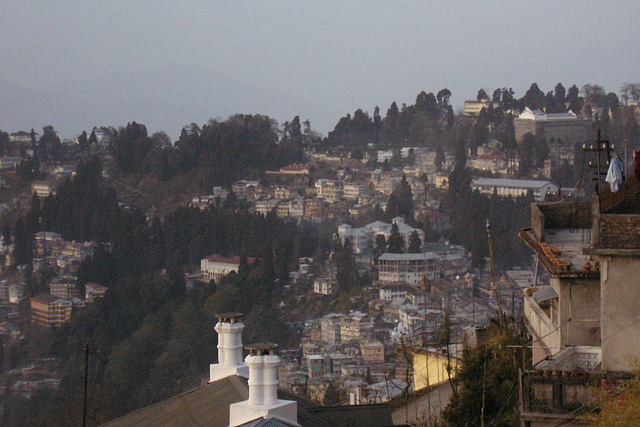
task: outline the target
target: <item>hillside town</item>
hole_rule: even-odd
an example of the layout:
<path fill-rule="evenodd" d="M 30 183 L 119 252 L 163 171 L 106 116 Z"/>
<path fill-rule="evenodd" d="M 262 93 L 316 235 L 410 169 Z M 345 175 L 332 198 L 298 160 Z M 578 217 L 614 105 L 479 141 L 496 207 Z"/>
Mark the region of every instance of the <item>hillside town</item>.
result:
<path fill-rule="evenodd" d="M 512 117 L 515 148 L 532 144 L 531 152 L 515 149 L 488 132 L 476 146 L 463 139 L 462 150 L 430 144 L 414 145 L 393 144 L 381 139 L 356 146 L 305 141 L 299 161 L 240 177 L 175 197 L 171 203 L 132 187 L 144 174 L 127 178 L 117 142 L 139 130 L 135 122 L 122 129 L 96 128 L 74 140 L 55 142 L 54 128 L 8 133 L 0 156 L 2 229 L 0 290 L 2 395 L 36 399 L 40 390 L 58 391 L 65 377 L 65 360 L 44 356 L 50 349 L 37 349 L 38 339 L 57 347 L 56 333 L 69 333 L 67 345 L 83 348 L 69 329 L 80 327 L 127 293 L 123 284 L 111 277 L 109 267 L 120 261 L 134 270 L 137 262 L 118 255 L 119 251 L 136 246 L 142 233 L 160 253 L 159 231 L 169 236 L 169 219 L 178 208 L 191 217 L 229 212 L 231 217 L 250 216 L 260 231 L 278 223 L 279 230 L 314 230 L 312 247 L 302 256 L 303 237 L 286 256 L 275 242 L 266 252 L 247 248 L 253 236 L 240 225 L 212 229 L 185 243 L 190 252 L 180 264 L 163 245 L 163 260 L 148 248 L 145 257 L 156 263 L 143 278 L 157 285 L 141 292 L 140 302 L 152 308 L 156 298 L 191 298 L 208 288 L 208 301 L 234 287 L 235 280 L 282 270 L 283 274 L 269 282 L 269 312 L 295 336 L 290 347 L 279 343 L 277 377 L 279 391 L 326 406 L 384 405 L 395 426 L 441 421 L 468 351 L 486 343 L 494 327 L 509 328 L 528 343 L 519 344 L 522 420 L 530 425 L 581 415 L 571 412 L 582 405 L 588 408 L 586 384 L 596 378 L 614 382 L 632 379 L 631 357 L 638 357 L 640 331 L 632 303 L 639 297 L 632 279 L 640 266 L 637 231 L 640 216 L 638 162 L 618 155 L 618 178 L 603 177 L 614 162 L 614 147 L 600 135 L 600 118 L 613 112 L 594 103 L 577 111 L 549 112 L 526 107 L 519 113 L 479 95 L 478 99 L 465 102 L 463 114 L 451 118 L 451 126 L 466 127 L 472 133 L 495 108 Z M 65 202 L 102 179 L 115 203 L 112 211 L 100 206 L 88 207 L 86 216 L 63 210 Z M 97 218 L 116 214 L 139 220 L 128 237 L 67 240 L 65 236 L 106 236 L 113 224 Z M 178 150 L 207 131 L 185 128 L 175 148 L 159 146 L 153 149 Z M 221 246 L 215 253 L 201 240 L 227 239 L 236 236 L 237 249 Z M 242 371 L 216 376 L 199 375 L 205 385 L 251 374 Z M 244 313 L 218 314 L 218 325 L 241 324 Z M 462 222 L 478 206 L 464 196 L 485 203 L 487 216 Z M 589 161 L 598 163 L 593 188 L 590 168 L 578 178 L 565 170 L 583 170 Z M 242 351 L 227 355 L 218 340 L 218 357 L 234 357 L 234 369 L 243 366 Z M 275 347 L 248 347 L 251 357 L 271 356 Z M 228 297 L 230 313 L 252 296 Z M 640 107 L 635 103 L 624 107 L 640 125 Z M 500 211 L 498 203 L 510 203 L 513 215 Z M 231 410 L 224 420 L 246 419 Z M 215 341 L 214 322 L 205 328 Z"/>

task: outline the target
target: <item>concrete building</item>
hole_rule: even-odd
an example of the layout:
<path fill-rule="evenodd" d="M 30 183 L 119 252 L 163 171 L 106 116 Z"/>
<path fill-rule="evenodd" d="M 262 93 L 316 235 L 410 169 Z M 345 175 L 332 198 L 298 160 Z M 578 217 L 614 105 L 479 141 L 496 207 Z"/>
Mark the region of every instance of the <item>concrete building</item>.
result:
<path fill-rule="evenodd" d="M 378 341 L 374 340 L 373 341 L 365 342 L 360 343 L 360 348 L 362 356 L 363 361 L 368 364 L 384 363 L 385 360 L 384 355 L 384 345 Z"/>
<path fill-rule="evenodd" d="M 314 280 L 313 287 L 313 291 L 318 294 L 325 295 L 332 295 L 336 292 L 337 288 L 337 284 L 333 278 L 327 277 L 321 277 Z"/>
<path fill-rule="evenodd" d="M 98 298 L 104 297 L 108 289 L 107 287 L 91 282 L 85 283 L 85 299 L 89 302 L 94 302 Z"/>
<path fill-rule="evenodd" d="M 239 268 L 242 258 L 238 256 L 228 258 L 219 255 L 213 254 L 201 260 L 201 270 L 207 280 L 217 280 L 232 272 L 237 272 Z M 253 263 L 257 258 L 247 257 L 246 259 L 249 264 Z"/>
<path fill-rule="evenodd" d="M 478 116 L 483 108 L 488 108 L 491 103 L 490 99 L 484 99 L 480 100 L 464 100 L 463 114 L 466 116 L 471 116 L 473 117 Z"/>
<path fill-rule="evenodd" d="M 30 299 L 31 313 L 31 322 L 37 324 L 48 327 L 59 326 L 69 321 L 71 317 L 73 306 L 71 301 L 55 297 L 49 294 L 40 294 Z"/>
<path fill-rule="evenodd" d="M 554 140 L 561 140 L 566 144 L 573 144 L 577 142 L 584 143 L 593 131 L 593 122 L 589 119 L 583 119 L 578 117 L 574 112 L 570 111 L 566 113 L 545 113 L 539 110 L 533 110 L 526 108 L 518 117 L 514 119 L 515 135 L 517 141 L 521 143 L 523 136 L 527 133 L 531 133 L 539 139 L 545 138 L 547 142 Z"/>
<path fill-rule="evenodd" d="M 368 224 L 363 227 L 354 228 L 348 224 L 343 224 L 339 226 L 337 235 L 343 244 L 348 240 L 351 246 L 352 253 L 359 254 L 374 248 L 376 235 L 383 235 L 387 241 L 395 224 L 398 228 L 398 233 L 402 236 L 405 248 L 409 247 L 408 246 L 411 234 L 415 231 L 423 243 L 424 239 L 424 234 L 423 230 L 412 227 L 406 224 L 404 218 L 397 217 L 393 219 L 391 224 L 380 221 L 376 221 Z"/>
<path fill-rule="evenodd" d="M 75 276 L 67 275 L 63 275 L 58 277 L 53 278 L 49 286 L 50 294 L 56 297 L 70 300 L 74 298 L 78 298 L 80 294 L 76 283 L 77 278 Z"/>
<path fill-rule="evenodd" d="M 640 299 L 638 280 L 640 268 L 640 184 L 635 174 L 627 178 L 616 194 L 605 188 L 589 202 L 572 202 L 532 205 L 531 228 L 522 230 L 519 235 L 532 250 L 550 277 L 550 286 L 531 286 L 524 291 L 525 323 L 532 337 L 534 370 L 550 372 L 589 372 L 589 376 L 599 385 L 602 377 L 610 388 L 638 367 L 634 361 L 640 359 L 640 323 L 638 319 L 637 303 Z M 563 421 L 579 420 L 575 408 L 588 408 L 595 404 L 588 394 L 576 395 L 585 388 L 594 386 L 567 379 L 541 377 L 530 371 L 523 377 L 524 397 L 523 422 L 538 425 L 555 422 L 562 416 Z M 548 389 L 553 391 L 547 397 L 537 400 L 533 398 Z M 578 401 L 572 404 L 561 396 L 578 396 Z"/>
<path fill-rule="evenodd" d="M 526 194 L 531 189 L 536 201 L 544 201 L 548 193 L 557 193 L 558 187 L 549 181 L 522 180 L 512 179 L 480 178 L 472 182 L 471 186 L 473 190 L 478 190 L 481 194 L 492 195 L 496 191 L 499 196 L 508 197 L 518 197 Z"/>
<path fill-rule="evenodd" d="M 409 254 L 402 254 L 386 253 L 380 256 L 378 260 L 378 280 L 384 283 L 404 283 L 417 286 L 422 285 L 424 280 L 432 281 L 439 277 L 439 267 L 437 264 L 437 256 L 432 252 L 427 253 Z"/>

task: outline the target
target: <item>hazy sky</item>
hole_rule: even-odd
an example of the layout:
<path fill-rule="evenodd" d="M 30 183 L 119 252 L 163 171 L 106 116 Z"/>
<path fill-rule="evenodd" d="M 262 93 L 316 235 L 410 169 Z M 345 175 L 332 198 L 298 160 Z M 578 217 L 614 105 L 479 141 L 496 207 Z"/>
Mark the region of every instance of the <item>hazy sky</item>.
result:
<path fill-rule="evenodd" d="M 330 130 L 340 117 L 361 107 L 371 113 L 377 104 L 384 115 L 391 102 L 412 104 L 420 91 L 435 92 L 445 87 L 451 89 L 454 108 L 461 107 L 464 99 L 474 98 L 479 88 L 513 87 L 519 98 L 534 81 L 545 91 L 552 90 L 558 81 L 565 85 L 595 83 L 615 92 L 623 82 L 640 82 L 640 2 L 636 1 L 355 1 L 164 1 L 57 1 L 5 0 L 0 5 L 0 78 L 30 88 L 52 87 L 66 81 L 87 80 L 115 72 L 144 71 L 167 66 L 198 66 L 243 83 L 287 93 L 328 110 L 324 117 L 308 117 L 323 134 Z M 261 111 L 283 121 L 279 111 Z"/>

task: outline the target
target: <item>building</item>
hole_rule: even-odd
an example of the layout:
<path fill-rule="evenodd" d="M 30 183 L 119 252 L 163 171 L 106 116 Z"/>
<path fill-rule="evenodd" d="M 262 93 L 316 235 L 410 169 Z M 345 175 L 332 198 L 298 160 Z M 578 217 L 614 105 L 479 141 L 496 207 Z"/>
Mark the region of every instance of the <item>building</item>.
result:
<path fill-rule="evenodd" d="M 40 325 L 48 327 L 55 326 L 60 326 L 70 320 L 73 308 L 72 302 L 68 300 L 58 298 L 49 294 L 39 294 L 31 299 L 31 322 Z"/>
<path fill-rule="evenodd" d="M 637 315 L 637 302 L 640 298 L 640 289 L 637 285 L 637 278 L 640 272 L 640 183 L 635 174 L 626 179 L 616 194 L 606 188 L 590 202 L 570 202 L 532 205 L 531 228 L 522 230 L 519 235 L 531 249 L 550 277 L 549 286 L 539 286 L 535 283 L 524 291 L 524 305 L 525 323 L 533 339 L 533 371 L 526 373 L 523 380 L 524 398 L 524 422 L 556 422 L 561 415 L 564 420 L 576 419 L 581 413 L 576 410 L 594 407 L 593 394 L 584 394 L 581 390 L 599 385 L 602 378 L 612 386 L 638 368 L 634 361 L 640 359 L 640 326 Z M 575 381 L 565 377 L 574 374 L 581 377 L 584 371 L 590 380 Z M 561 373 L 563 378 L 540 376 L 535 372 Z M 543 390 L 553 390 L 548 396 L 538 400 L 529 397 L 538 395 L 545 396 Z M 556 396 L 582 396 L 578 401 L 562 399 Z"/>
<path fill-rule="evenodd" d="M 404 283 L 412 285 L 422 285 L 425 279 L 431 281 L 439 277 L 439 267 L 437 264 L 437 256 L 432 252 L 427 253 L 405 254 L 385 253 L 378 258 L 378 280 L 384 283 Z"/>
<path fill-rule="evenodd" d="M 578 117 L 574 112 L 570 111 L 566 113 L 545 113 L 539 110 L 533 110 L 526 108 L 518 117 L 514 119 L 515 135 L 517 141 L 521 142 L 523 137 L 526 133 L 530 133 L 540 139 L 544 138 L 547 142 L 562 140 L 565 144 L 572 145 L 577 142 L 584 143 L 593 131 L 593 122 L 589 119 L 583 119 Z"/>
<path fill-rule="evenodd" d="M 548 193 L 557 193 L 558 187 L 549 181 L 522 180 L 512 179 L 481 178 L 474 180 L 471 185 L 473 190 L 478 190 L 481 194 L 492 195 L 495 191 L 499 196 L 516 198 L 527 194 L 528 190 L 532 192 L 536 201 L 544 201 Z"/>
<path fill-rule="evenodd" d="M 227 258 L 220 255 L 213 254 L 201 260 L 201 270 L 207 280 L 217 280 L 226 275 L 232 272 L 238 272 L 242 257 L 236 256 Z M 248 264 L 253 263 L 257 258 L 247 257 L 246 260 Z"/>
<path fill-rule="evenodd" d="M 459 345 L 453 344 L 449 346 L 449 356 L 445 349 L 444 353 L 435 351 L 434 349 L 424 350 L 416 350 L 413 354 L 413 368 L 414 386 L 416 391 L 429 387 L 434 387 L 455 377 L 456 369 L 460 361 L 457 355 Z"/>
<path fill-rule="evenodd" d="M 341 342 L 340 321 L 343 316 L 340 314 L 333 313 L 324 316 L 320 321 L 321 335 L 321 341 L 326 344 L 337 344 Z"/>
<path fill-rule="evenodd" d="M 364 362 L 367 364 L 371 364 L 384 363 L 385 359 L 384 354 L 384 345 L 377 340 L 373 340 L 368 342 L 361 342 L 360 345 L 361 354 Z"/>
<path fill-rule="evenodd" d="M 318 294 L 325 295 L 332 295 L 336 292 L 337 288 L 337 283 L 332 278 L 328 277 L 321 277 L 314 280 L 313 287 L 313 291 Z"/>
<path fill-rule="evenodd" d="M 51 194 L 55 194 L 57 190 L 57 184 L 49 181 L 34 181 L 31 185 L 32 189 L 32 193 L 36 193 L 40 198 L 44 198 Z"/>
<path fill-rule="evenodd" d="M 108 289 L 108 288 L 92 282 L 85 283 L 85 299 L 89 302 L 94 302 L 96 298 L 104 297 Z"/>
<path fill-rule="evenodd" d="M 369 338 L 373 331 L 373 324 L 368 315 L 360 312 L 354 312 L 344 316 L 340 320 L 341 342 L 347 342 L 353 340 L 358 340 L 364 338 Z"/>
<path fill-rule="evenodd" d="M 464 100 L 463 115 L 467 116 L 471 116 L 473 117 L 478 116 L 483 108 L 488 108 L 491 103 L 491 101 L 487 99 L 483 99 L 479 100 Z"/>
<path fill-rule="evenodd" d="M 51 295 L 62 299 L 66 299 L 70 300 L 79 297 L 79 291 L 76 282 L 77 278 L 74 276 L 68 275 L 64 275 L 52 279 L 51 283 L 49 285 L 50 293 Z"/>
<path fill-rule="evenodd" d="M 4 156 L 0 157 L 0 170 L 9 170 L 14 168 L 19 164 L 22 159 L 18 156 Z"/>
<path fill-rule="evenodd" d="M 406 224 L 404 218 L 397 217 L 392 220 L 392 224 L 385 223 L 381 221 L 370 223 L 362 227 L 354 228 L 348 224 L 343 224 L 338 227 L 338 232 L 334 237 L 338 237 L 344 245 L 348 239 L 353 254 L 360 254 L 373 248 L 375 243 L 375 239 L 377 235 L 383 235 L 387 241 L 390 236 L 394 224 L 397 226 L 399 234 L 402 236 L 405 248 L 408 247 L 411 234 L 415 231 L 423 243 L 424 239 L 424 234 L 423 230 L 412 227 Z"/>

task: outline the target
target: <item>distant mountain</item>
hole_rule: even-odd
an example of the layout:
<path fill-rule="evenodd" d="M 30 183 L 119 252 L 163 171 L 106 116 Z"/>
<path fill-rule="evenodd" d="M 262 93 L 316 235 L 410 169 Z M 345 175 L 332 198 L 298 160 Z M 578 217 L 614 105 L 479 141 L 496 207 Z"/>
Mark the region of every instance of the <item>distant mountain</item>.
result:
<path fill-rule="evenodd" d="M 266 89 L 239 82 L 203 68 L 175 66 L 140 72 L 121 72 L 79 81 L 66 81 L 47 88 L 26 88 L 12 82 L 0 80 L 0 129 L 10 132 L 35 128 L 38 132 L 44 125 L 52 124 L 62 138 L 77 136 L 83 130 L 88 130 L 95 126 L 119 126 L 134 121 L 145 124 L 150 132 L 164 130 L 175 140 L 182 127 L 194 122 L 201 126 L 211 118 L 224 117 L 237 113 L 268 115 L 281 123 L 299 115 L 301 120 L 310 119 L 314 129 L 326 133 L 340 114 L 318 106 L 287 93 L 273 89 Z"/>

